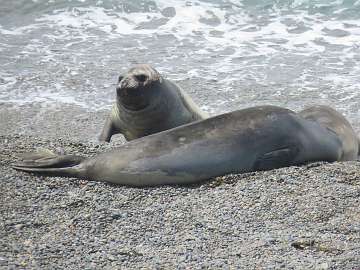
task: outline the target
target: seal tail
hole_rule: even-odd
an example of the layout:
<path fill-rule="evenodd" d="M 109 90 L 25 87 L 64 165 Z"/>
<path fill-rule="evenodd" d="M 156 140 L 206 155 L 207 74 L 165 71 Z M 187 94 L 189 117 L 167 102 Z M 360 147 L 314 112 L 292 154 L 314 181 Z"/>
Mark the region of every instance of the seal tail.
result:
<path fill-rule="evenodd" d="M 20 156 L 21 161 L 17 163 L 12 165 L 12 169 L 28 172 L 38 173 L 55 176 L 79 177 L 83 176 L 82 170 L 80 164 L 86 158 L 81 156 L 69 155 L 57 155 L 49 150 L 43 150 L 31 153 L 25 153 Z"/>

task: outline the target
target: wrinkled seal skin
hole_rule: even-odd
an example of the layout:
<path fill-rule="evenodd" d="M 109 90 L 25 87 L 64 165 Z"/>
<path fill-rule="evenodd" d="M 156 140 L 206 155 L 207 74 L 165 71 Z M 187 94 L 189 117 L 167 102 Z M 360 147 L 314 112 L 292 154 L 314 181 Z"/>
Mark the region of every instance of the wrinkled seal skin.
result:
<path fill-rule="evenodd" d="M 346 119 L 345 117 L 331 107 L 320 105 L 307 108 L 300 112 L 298 114 L 305 119 L 317 122 L 322 126 L 334 132 L 338 136 L 342 143 L 342 161 L 357 160 L 360 150 L 359 139 L 356 134 L 351 125 Z"/>
<path fill-rule="evenodd" d="M 148 65 L 140 65 L 131 69 L 125 74 L 119 78 L 116 101 L 100 135 L 99 140 L 109 142 L 113 134 L 122 133 L 128 141 L 169 129 L 198 120 L 204 119 L 209 116 L 200 110 L 188 95 L 178 86 L 172 82 L 163 78 L 155 69 Z"/>
<path fill-rule="evenodd" d="M 178 127 L 129 142 L 109 152 L 100 154 L 91 158 L 83 158 L 75 156 L 56 156 L 51 154 L 29 157 L 21 163 L 14 165 L 15 169 L 31 172 L 37 172 L 52 175 L 76 177 L 100 181 L 105 181 L 116 184 L 142 187 L 167 184 L 184 184 L 196 182 L 225 174 L 264 170 L 316 161 L 326 161 L 330 162 L 353 159 L 357 154 L 358 147 L 355 134 L 347 121 L 334 111 L 325 107 L 316 109 L 309 109 L 297 114 L 284 108 L 269 106 L 260 106 L 224 114 Z"/>

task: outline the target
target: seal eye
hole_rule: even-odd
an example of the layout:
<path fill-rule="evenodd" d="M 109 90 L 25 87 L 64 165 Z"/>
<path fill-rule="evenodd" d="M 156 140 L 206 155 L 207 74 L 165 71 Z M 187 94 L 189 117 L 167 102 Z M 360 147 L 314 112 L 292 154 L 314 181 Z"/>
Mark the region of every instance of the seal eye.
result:
<path fill-rule="evenodd" d="M 141 82 L 145 82 L 147 80 L 147 76 L 143 74 L 141 74 L 133 76 L 135 77 L 137 81 Z"/>
<path fill-rule="evenodd" d="M 125 77 L 122 75 L 120 75 L 118 79 L 118 83 L 119 82 Z"/>

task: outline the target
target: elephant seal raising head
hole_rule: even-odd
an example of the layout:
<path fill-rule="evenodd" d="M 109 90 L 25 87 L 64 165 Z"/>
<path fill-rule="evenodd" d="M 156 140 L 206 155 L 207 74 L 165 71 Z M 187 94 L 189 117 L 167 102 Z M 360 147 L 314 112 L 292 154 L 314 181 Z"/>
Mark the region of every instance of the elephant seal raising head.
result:
<path fill-rule="evenodd" d="M 162 77 L 159 72 L 150 66 L 144 64 L 132 68 L 127 72 L 119 77 L 116 93 L 117 94 L 116 101 L 108 118 L 99 139 L 102 141 L 110 141 L 112 135 L 122 133 L 127 140 L 131 140 L 169 129 L 198 120 L 207 118 L 207 114 L 201 111 L 187 94 L 178 86 L 174 83 Z"/>

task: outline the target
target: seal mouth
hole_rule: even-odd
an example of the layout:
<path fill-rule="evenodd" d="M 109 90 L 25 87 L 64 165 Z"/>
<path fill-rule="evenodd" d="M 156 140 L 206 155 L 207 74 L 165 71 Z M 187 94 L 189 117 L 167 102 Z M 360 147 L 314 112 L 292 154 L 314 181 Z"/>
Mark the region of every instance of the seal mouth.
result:
<path fill-rule="evenodd" d="M 126 89 L 122 89 L 120 96 L 119 94 L 120 100 L 120 102 L 126 110 L 139 111 L 144 109 L 150 104 L 149 99 L 144 91 L 139 89 L 133 90 L 135 89 L 124 88 Z"/>
<path fill-rule="evenodd" d="M 118 87 L 116 89 L 119 102 L 125 109 L 134 111 L 138 111 L 143 110 L 150 105 L 151 100 L 155 93 L 157 87 L 154 87 L 156 84 L 161 83 L 162 79 L 159 73 L 149 65 L 140 65 L 131 69 L 123 76 L 119 77 Z"/>

